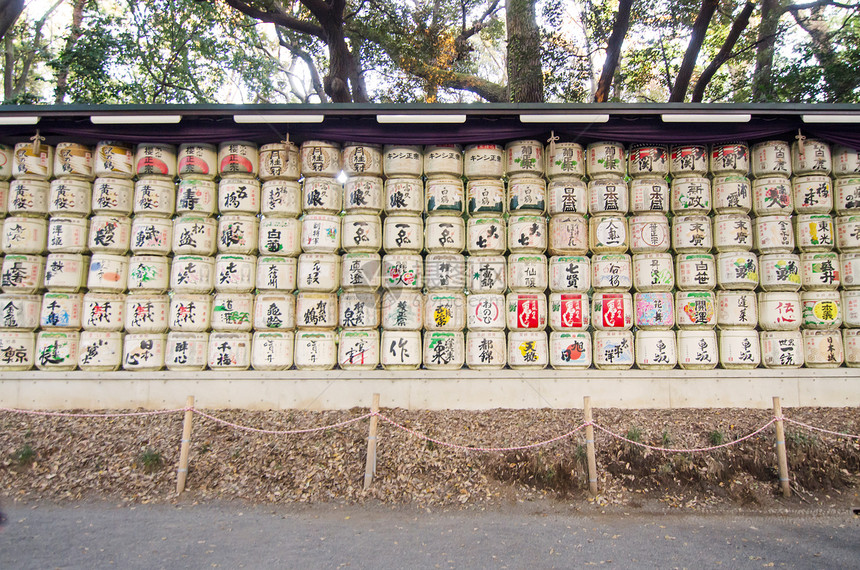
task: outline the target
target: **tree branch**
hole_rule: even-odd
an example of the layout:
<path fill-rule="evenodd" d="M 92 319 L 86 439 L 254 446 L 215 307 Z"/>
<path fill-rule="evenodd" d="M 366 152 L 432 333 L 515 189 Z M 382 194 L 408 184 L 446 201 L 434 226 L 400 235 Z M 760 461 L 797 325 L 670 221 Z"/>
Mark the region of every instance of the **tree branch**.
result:
<path fill-rule="evenodd" d="M 750 0 L 748 0 L 741 12 L 735 20 L 729 33 L 719 51 L 713 60 L 703 72 L 695 84 L 691 98 L 691 102 L 701 102 L 704 94 L 705 89 L 721 65 L 727 61 L 732 57 L 732 51 L 740 36 L 748 25 L 751 16 L 755 8 L 755 4 Z"/>
<path fill-rule="evenodd" d="M 282 26 L 295 31 L 323 39 L 325 34 L 322 27 L 316 24 L 290 16 L 282 11 L 276 11 L 262 10 L 253 6 L 242 0 L 224 0 L 226 4 L 238 11 L 257 20 Z M 304 0 L 303 3 L 307 5 L 312 0 Z"/>
<path fill-rule="evenodd" d="M 594 98 L 594 102 L 606 102 L 613 79 L 620 60 L 622 45 L 628 29 L 633 0 L 620 0 L 618 9 L 612 31 L 607 42 L 606 58 Z"/>
<path fill-rule="evenodd" d="M 670 97 L 668 102 L 683 102 L 690 82 L 697 58 L 705 38 L 711 20 L 719 4 L 718 0 L 703 0 L 700 10 L 693 24 L 689 43 L 677 75 Z"/>

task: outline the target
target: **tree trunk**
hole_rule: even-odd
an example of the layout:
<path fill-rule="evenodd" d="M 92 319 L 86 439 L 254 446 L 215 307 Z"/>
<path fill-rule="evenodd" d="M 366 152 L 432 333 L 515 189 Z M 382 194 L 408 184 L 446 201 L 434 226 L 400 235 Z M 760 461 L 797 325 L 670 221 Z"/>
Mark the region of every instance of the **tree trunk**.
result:
<path fill-rule="evenodd" d="M 11 35 L 5 35 L 4 40 L 4 101 L 9 102 L 13 96 L 14 80 L 14 64 L 15 58 L 14 51 L 14 43 Z"/>
<path fill-rule="evenodd" d="M 719 4 L 719 0 L 703 0 L 700 10 L 693 24 L 689 43 L 677 75 L 670 97 L 668 102 L 684 102 L 697 58 L 700 52 L 711 20 Z"/>
<path fill-rule="evenodd" d="M 755 4 L 748 0 L 744 7 L 735 20 L 729 33 L 715 58 L 703 72 L 697 81 L 694 87 L 691 102 L 697 103 L 702 101 L 705 89 L 722 64 L 731 59 L 731 53 L 740 36 L 748 25 L 751 16 L 755 8 Z"/>
<path fill-rule="evenodd" d="M 68 57 L 81 35 L 81 27 L 83 19 L 83 13 L 87 0 L 75 0 L 73 5 L 72 22 L 69 35 L 66 40 L 63 50 L 60 55 L 60 64 L 57 73 L 55 92 L 55 104 L 62 104 L 68 89 L 68 83 L 69 65 L 67 61 Z"/>
<path fill-rule="evenodd" d="M 757 39 L 756 64 L 753 79 L 753 87 L 752 98 L 753 102 L 765 102 L 772 99 L 772 70 L 779 19 L 784 12 L 782 5 L 783 0 L 762 0 L 761 9 L 761 19 Z"/>
<path fill-rule="evenodd" d="M 544 90 L 541 61 L 540 34 L 536 21 L 534 0 L 506 0 L 507 55 L 508 95 L 510 102 L 544 102 Z"/>
<path fill-rule="evenodd" d="M 594 98 L 595 102 L 607 102 L 613 79 L 620 60 L 622 45 L 629 26 L 633 0 L 620 0 L 615 22 L 607 43 L 606 58 Z"/>
<path fill-rule="evenodd" d="M 6 0 L 0 4 L 0 37 L 6 37 L 6 33 L 14 25 L 24 8 L 24 0 Z"/>

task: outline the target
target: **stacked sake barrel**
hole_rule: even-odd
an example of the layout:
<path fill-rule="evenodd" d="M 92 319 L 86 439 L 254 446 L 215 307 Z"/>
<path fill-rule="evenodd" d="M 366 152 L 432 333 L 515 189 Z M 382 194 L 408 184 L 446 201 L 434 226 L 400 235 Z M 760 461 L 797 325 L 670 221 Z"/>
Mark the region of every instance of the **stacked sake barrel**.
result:
<path fill-rule="evenodd" d="M 857 228 L 860 217 L 860 150 L 850 149 L 836 145 L 833 150 L 832 171 L 835 177 L 834 188 L 837 238 L 837 245 L 840 252 L 840 270 L 842 293 L 843 325 L 843 345 L 846 364 L 851 367 L 860 367 L 860 233 Z"/>

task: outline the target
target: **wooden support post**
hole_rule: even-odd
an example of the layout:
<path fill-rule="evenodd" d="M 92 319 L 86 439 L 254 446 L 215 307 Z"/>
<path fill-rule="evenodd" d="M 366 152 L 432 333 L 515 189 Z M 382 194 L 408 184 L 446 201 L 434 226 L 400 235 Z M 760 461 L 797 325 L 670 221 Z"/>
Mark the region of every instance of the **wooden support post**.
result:
<path fill-rule="evenodd" d="M 371 484 L 373 476 L 376 471 L 377 443 L 378 421 L 378 415 L 380 400 L 380 395 L 376 392 L 373 396 L 371 410 L 374 414 L 370 419 L 368 442 L 364 483 L 364 490 L 368 490 Z"/>
<path fill-rule="evenodd" d="M 594 429 L 592 425 L 592 410 L 589 396 L 584 396 L 584 420 L 586 424 L 586 445 L 588 468 L 589 487 L 590 493 L 594 496 L 598 495 L 596 462 L 594 436 Z"/>
<path fill-rule="evenodd" d="M 194 396 L 188 396 L 187 399 L 183 425 L 183 430 L 181 444 L 179 466 L 177 474 L 177 486 L 176 490 L 177 496 L 184 491 L 188 472 L 188 462 L 190 447 L 194 401 Z"/>
<path fill-rule="evenodd" d="M 785 437 L 780 398 L 778 397 L 773 397 L 773 409 L 774 417 L 778 419 L 775 421 L 776 441 L 776 450 L 778 462 L 778 470 L 780 485 L 783 496 L 787 498 L 791 496 L 790 484 L 785 441 Z"/>

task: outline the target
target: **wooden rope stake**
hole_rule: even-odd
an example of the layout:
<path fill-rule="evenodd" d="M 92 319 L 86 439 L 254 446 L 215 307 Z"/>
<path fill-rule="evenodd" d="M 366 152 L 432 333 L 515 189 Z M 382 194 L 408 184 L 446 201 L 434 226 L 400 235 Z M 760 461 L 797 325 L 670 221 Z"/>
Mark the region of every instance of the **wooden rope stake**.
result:
<path fill-rule="evenodd" d="M 28 140 L 32 140 L 32 154 L 37 157 L 39 154 L 41 144 L 45 139 L 45 137 L 41 136 L 39 130 L 37 130 L 35 135 Z"/>
<path fill-rule="evenodd" d="M 374 475 L 376 471 L 378 418 L 380 395 L 376 392 L 373 396 L 371 411 L 374 415 L 371 416 L 370 421 L 366 462 L 364 482 L 364 490 L 368 490 L 371 484 Z"/>
<path fill-rule="evenodd" d="M 548 140 L 549 146 L 545 154 L 545 172 L 549 173 L 551 164 L 555 154 L 555 144 L 559 139 L 559 137 L 555 135 L 554 130 L 553 130 Z"/>
<path fill-rule="evenodd" d="M 790 484 L 786 450 L 784 429 L 780 399 L 779 397 L 773 397 L 773 412 L 776 419 L 775 425 L 776 439 L 776 449 L 778 464 L 779 481 L 783 496 L 787 498 L 791 496 Z"/>
<path fill-rule="evenodd" d="M 177 486 L 176 490 L 177 496 L 184 491 L 188 472 L 188 465 L 194 403 L 194 396 L 187 396 L 186 407 L 183 424 L 183 429 L 180 452 L 179 467 L 177 473 Z"/>
<path fill-rule="evenodd" d="M 594 436 L 594 429 L 592 424 L 592 412 L 590 400 L 590 395 L 583 398 L 584 404 L 583 410 L 584 416 L 584 420 L 586 424 L 586 446 L 588 467 L 589 489 L 592 496 L 598 495 L 596 462 Z"/>

